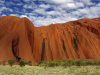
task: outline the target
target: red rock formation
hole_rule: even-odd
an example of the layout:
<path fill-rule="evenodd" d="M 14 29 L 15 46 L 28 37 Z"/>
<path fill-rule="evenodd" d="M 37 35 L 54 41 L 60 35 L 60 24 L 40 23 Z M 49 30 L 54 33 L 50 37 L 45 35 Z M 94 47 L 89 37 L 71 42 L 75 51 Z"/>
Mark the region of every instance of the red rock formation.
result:
<path fill-rule="evenodd" d="M 33 64 L 37 61 L 45 60 L 66 59 L 70 58 L 75 59 L 83 58 L 90 59 L 100 59 L 100 16 L 99 18 L 89 19 L 82 19 L 75 21 L 71 21 L 66 23 L 60 24 L 52 24 L 48 26 L 34 27 L 34 26 L 30 20 L 26 18 L 20 18 L 13 16 L 2 16 L 4 17 L 0 17 L 0 60 L 6 61 L 10 59 L 13 59 L 17 61 L 16 56 L 17 56 L 23 60 L 32 60 L 33 62 Z"/>

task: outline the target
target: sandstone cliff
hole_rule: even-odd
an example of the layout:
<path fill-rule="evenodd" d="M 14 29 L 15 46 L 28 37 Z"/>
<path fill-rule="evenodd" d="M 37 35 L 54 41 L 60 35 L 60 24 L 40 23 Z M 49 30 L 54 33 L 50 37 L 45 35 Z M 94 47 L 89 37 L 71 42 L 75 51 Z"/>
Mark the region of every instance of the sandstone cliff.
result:
<path fill-rule="evenodd" d="M 4 17 L 0 17 L 0 60 L 6 61 L 10 59 L 14 59 L 14 60 L 18 61 L 18 59 L 16 59 L 16 56 L 22 60 L 24 60 L 24 61 L 29 59 L 33 61 L 33 64 L 37 61 L 45 60 L 66 59 L 70 58 L 75 59 L 83 58 L 90 59 L 100 59 L 100 17 L 98 18 L 91 19 L 85 18 L 87 19 L 82 19 L 75 21 L 71 21 L 66 23 L 60 24 L 52 24 L 48 26 L 35 27 L 29 19 L 25 18 L 20 18 L 13 16 L 2 16 Z"/>

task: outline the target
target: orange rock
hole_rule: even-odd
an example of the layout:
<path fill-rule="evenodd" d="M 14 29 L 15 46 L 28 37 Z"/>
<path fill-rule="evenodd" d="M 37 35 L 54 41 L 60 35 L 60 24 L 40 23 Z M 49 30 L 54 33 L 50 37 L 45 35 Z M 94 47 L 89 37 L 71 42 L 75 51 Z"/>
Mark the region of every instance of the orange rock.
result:
<path fill-rule="evenodd" d="M 66 59 L 70 58 L 75 59 L 83 58 L 90 59 L 100 59 L 100 16 L 99 18 L 89 19 L 86 18 L 75 21 L 71 21 L 66 23 L 60 24 L 52 24 L 48 26 L 35 27 L 29 19 L 25 18 L 20 18 L 13 16 L 2 16 L 4 17 L 0 17 L 0 60 L 5 61 L 9 61 L 7 60 L 12 59 L 16 60 L 16 64 L 18 61 L 16 58 L 16 56 L 22 60 L 26 61 L 27 60 L 32 60 L 33 64 L 37 61 L 46 60 L 53 60 Z"/>

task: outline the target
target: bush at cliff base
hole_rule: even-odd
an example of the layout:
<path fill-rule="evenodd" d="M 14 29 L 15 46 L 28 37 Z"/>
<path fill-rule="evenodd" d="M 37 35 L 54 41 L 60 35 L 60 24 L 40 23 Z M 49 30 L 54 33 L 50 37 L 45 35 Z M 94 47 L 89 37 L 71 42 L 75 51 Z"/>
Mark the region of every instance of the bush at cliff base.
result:
<path fill-rule="evenodd" d="M 25 62 L 21 60 L 21 62 L 20 60 L 18 64 L 22 67 L 26 66 L 25 65 Z"/>
<path fill-rule="evenodd" d="M 12 66 L 15 62 L 16 61 L 11 59 L 9 61 L 8 59 L 8 64 L 10 64 L 11 68 Z"/>

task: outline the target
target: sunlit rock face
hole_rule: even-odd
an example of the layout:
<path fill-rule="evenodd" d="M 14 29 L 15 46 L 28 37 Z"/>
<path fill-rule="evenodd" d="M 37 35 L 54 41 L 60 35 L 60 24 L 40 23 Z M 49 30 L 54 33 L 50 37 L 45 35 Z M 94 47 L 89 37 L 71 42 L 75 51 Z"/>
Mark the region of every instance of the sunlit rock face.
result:
<path fill-rule="evenodd" d="M 29 19 L 25 18 L 20 18 L 13 16 L 2 16 L 4 17 L 0 17 L 0 60 L 6 61 L 10 59 L 12 59 L 16 60 L 16 64 L 19 60 L 24 60 L 24 61 L 28 60 L 32 60 L 33 64 L 37 61 L 50 60 L 69 59 L 67 58 L 77 59 L 81 58 L 92 59 L 100 59 L 100 16 L 99 18 L 89 19 L 82 19 L 75 21 L 71 21 L 66 23 L 60 24 L 52 24 L 48 26 L 35 27 L 31 21 Z"/>

